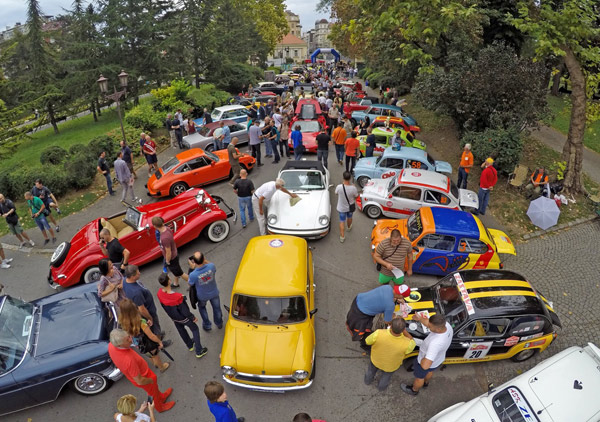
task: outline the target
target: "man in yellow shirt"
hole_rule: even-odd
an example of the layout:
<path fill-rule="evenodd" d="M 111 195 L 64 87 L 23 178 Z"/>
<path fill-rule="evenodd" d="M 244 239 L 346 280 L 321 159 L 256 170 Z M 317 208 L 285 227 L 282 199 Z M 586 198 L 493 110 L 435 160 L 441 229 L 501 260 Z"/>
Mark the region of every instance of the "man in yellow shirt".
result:
<path fill-rule="evenodd" d="M 365 375 L 364 382 L 368 385 L 372 383 L 378 370 L 382 370 L 382 374 L 378 383 L 378 390 L 383 391 L 387 388 L 390 382 L 392 374 L 401 366 L 405 356 L 413 351 L 416 345 L 412 337 L 406 330 L 406 324 L 403 318 L 394 318 L 391 324 L 391 328 L 377 330 L 366 339 L 367 345 L 372 345 L 369 365 Z"/>

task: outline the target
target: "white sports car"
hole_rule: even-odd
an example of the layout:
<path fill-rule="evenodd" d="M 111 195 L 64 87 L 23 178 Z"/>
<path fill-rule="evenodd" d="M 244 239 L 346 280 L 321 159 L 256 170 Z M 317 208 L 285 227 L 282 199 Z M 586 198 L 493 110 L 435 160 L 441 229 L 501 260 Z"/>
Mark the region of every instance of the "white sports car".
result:
<path fill-rule="evenodd" d="M 329 172 L 319 161 L 287 161 L 283 168 L 277 176 L 285 181 L 285 188 L 289 191 L 298 195 L 301 200 L 292 206 L 290 196 L 278 190 L 272 198 L 268 206 L 267 221 L 267 228 L 270 234 L 287 234 L 312 239 L 322 238 L 329 232 L 331 209 L 329 187 Z"/>

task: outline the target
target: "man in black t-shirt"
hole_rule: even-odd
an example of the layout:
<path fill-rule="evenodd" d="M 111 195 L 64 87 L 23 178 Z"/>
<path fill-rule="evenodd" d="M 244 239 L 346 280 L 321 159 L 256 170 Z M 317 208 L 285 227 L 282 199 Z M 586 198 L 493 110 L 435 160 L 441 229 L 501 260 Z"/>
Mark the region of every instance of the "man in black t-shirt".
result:
<path fill-rule="evenodd" d="M 123 273 L 128 264 L 130 255 L 130 251 L 122 246 L 118 240 L 118 239 L 111 235 L 110 229 L 104 228 L 100 231 L 100 240 L 99 244 L 103 254 L 109 258 L 111 262 L 119 268 L 120 268 Z"/>
<path fill-rule="evenodd" d="M 323 167 L 327 168 L 328 156 L 328 150 L 331 140 L 330 136 L 326 132 L 326 127 L 321 127 L 320 133 L 316 136 L 317 146 L 317 160 L 323 163 Z"/>
<path fill-rule="evenodd" d="M 176 117 L 171 121 L 171 125 L 173 132 L 174 130 L 175 135 L 179 148 L 179 149 L 183 149 L 182 139 L 183 137 L 183 131 L 182 126 L 181 128 L 182 122 Z"/>
<path fill-rule="evenodd" d="M 254 221 L 254 217 L 252 205 L 252 195 L 255 189 L 252 181 L 247 178 L 248 172 L 244 169 L 240 169 L 240 178 L 235 181 L 233 185 L 233 190 L 238 196 L 238 200 L 240 215 L 243 229 L 246 227 L 246 219 L 245 210 L 247 207 L 249 220 Z"/>
<path fill-rule="evenodd" d="M 367 130 L 367 134 L 366 143 L 366 145 L 367 143 L 365 156 L 368 157 L 373 157 L 373 153 L 376 146 L 376 139 L 375 135 L 372 134 L 372 128 L 369 127 Z"/>
<path fill-rule="evenodd" d="M 34 186 L 31 191 L 32 195 L 39 197 L 45 205 L 44 214 L 55 226 L 57 232 L 60 232 L 60 227 L 54 218 L 52 214 L 52 209 L 55 209 L 58 214 L 60 214 L 60 210 L 58 206 L 58 202 L 55 197 L 49 189 L 49 188 L 43 185 L 42 179 L 37 179 Z"/>
<path fill-rule="evenodd" d="M 108 191 L 111 196 L 115 195 L 115 194 L 112 188 L 112 181 L 109 167 L 106 161 L 106 153 L 104 150 L 100 155 L 98 160 L 97 169 L 106 179 Z"/>

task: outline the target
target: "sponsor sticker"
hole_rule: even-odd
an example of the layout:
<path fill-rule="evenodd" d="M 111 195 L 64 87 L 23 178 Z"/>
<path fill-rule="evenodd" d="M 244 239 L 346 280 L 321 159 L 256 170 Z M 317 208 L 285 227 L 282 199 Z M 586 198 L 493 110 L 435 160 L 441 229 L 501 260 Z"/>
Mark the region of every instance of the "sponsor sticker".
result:
<path fill-rule="evenodd" d="M 536 421 L 536 419 L 533 412 L 530 408 L 527 402 L 521 394 L 519 390 L 509 386 L 508 391 L 514 402 L 517 406 L 521 415 L 525 421 Z"/>
<path fill-rule="evenodd" d="M 504 346 L 507 347 L 511 347 L 515 345 L 519 342 L 519 337 L 517 336 L 511 336 L 505 340 Z"/>
<path fill-rule="evenodd" d="M 542 333 L 538 333 L 536 334 L 535 334 L 523 337 L 520 338 L 521 341 L 525 341 L 541 337 L 544 334 Z"/>
<path fill-rule="evenodd" d="M 471 343 L 464 356 L 464 359 L 469 360 L 480 359 L 486 356 L 491 348 L 494 342 L 480 342 L 478 343 Z"/>
<path fill-rule="evenodd" d="M 468 292 L 459 273 L 455 273 L 454 276 L 458 288 L 461 294 L 462 299 L 466 307 L 467 311 L 469 315 L 473 315 L 475 312 L 474 307 L 468 294 Z"/>
<path fill-rule="evenodd" d="M 273 239 L 273 240 L 269 242 L 269 245 L 274 248 L 277 248 L 283 246 L 283 241 L 279 239 Z"/>
<path fill-rule="evenodd" d="M 415 171 L 410 174 L 414 177 L 420 177 L 421 175 L 421 173 L 416 171 Z"/>

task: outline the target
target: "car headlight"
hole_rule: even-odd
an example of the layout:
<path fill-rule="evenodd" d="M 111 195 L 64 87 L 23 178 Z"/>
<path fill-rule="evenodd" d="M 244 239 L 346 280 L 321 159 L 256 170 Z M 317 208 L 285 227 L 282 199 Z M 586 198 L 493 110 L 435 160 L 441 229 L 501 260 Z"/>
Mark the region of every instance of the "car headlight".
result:
<path fill-rule="evenodd" d="M 276 224 L 278 219 L 276 215 L 274 214 L 269 214 L 267 218 L 268 224 L 272 225 Z"/>
<path fill-rule="evenodd" d="M 298 380 L 303 380 L 307 378 L 308 378 L 309 374 L 307 371 L 301 370 L 296 370 L 293 375 L 294 378 Z"/>
<path fill-rule="evenodd" d="M 319 221 L 318 219 L 320 225 L 324 226 L 328 225 L 330 220 L 328 216 L 327 215 L 323 215 L 319 217 Z"/>
<path fill-rule="evenodd" d="M 221 368 L 223 375 L 230 376 L 234 376 L 237 372 L 235 368 L 228 366 L 222 366 Z"/>

